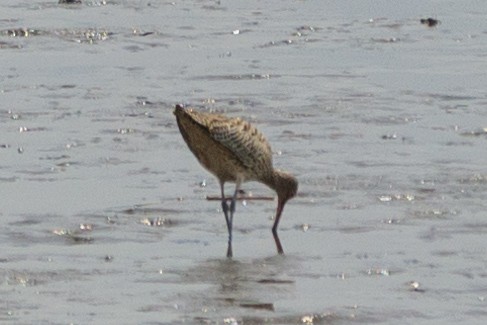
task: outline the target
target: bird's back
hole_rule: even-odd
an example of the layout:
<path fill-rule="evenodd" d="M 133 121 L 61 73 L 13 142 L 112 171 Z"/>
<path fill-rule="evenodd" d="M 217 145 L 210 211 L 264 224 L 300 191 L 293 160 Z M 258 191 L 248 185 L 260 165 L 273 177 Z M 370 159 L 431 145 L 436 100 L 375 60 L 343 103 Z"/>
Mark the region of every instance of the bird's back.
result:
<path fill-rule="evenodd" d="M 238 118 L 229 118 L 222 115 L 200 112 L 177 105 L 174 112 L 176 116 L 179 128 L 188 146 L 204 167 L 214 174 L 222 181 L 235 181 L 238 176 L 243 180 L 261 180 L 270 174 L 272 170 L 272 152 L 269 144 L 261 132 L 247 122 Z"/>

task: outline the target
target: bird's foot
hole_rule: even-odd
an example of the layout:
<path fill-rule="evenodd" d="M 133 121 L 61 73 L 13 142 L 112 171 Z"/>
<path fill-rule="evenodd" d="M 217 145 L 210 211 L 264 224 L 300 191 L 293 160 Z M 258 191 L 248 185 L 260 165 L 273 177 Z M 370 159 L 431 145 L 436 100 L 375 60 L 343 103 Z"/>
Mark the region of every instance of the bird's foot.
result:
<path fill-rule="evenodd" d="M 231 242 L 229 242 L 227 250 L 227 258 L 231 259 L 233 256 L 233 254 Z"/>

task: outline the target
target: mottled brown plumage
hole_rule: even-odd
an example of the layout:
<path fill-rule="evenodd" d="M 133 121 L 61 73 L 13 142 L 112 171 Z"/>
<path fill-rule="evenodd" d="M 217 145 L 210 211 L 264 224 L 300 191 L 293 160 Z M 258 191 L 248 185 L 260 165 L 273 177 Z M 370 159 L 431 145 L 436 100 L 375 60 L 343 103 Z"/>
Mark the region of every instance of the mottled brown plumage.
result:
<path fill-rule="evenodd" d="M 272 230 L 276 243 L 278 253 L 282 254 L 283 250 L 277 234 L 277 228 L 285 203 L 296 195 L 298 184 L 296 179 L 291 175 L 273 168 L 272 159 L 272 152 L 269 144 L 261 132 L 247 122 L 239 118 L 230 118 L 217 114 L 199 112 L 176 104 L 174 112 L 181 133 L 189 148 L 204 167 L 218 178 L 221 187 L 222 207 L 226 220 L 229 233 L 229 240 L 227 254 L 228 258 L 232 256 L 231 242 L 232 238 L 232 224 L 238 190 L 243 182 L 250 181 L 258 181 L 275 190 L 278 196 L 278 203 L 275 220 Z M 236 187 L 229 210 L 224 193 L 224 182 L 236 182 Z"/>

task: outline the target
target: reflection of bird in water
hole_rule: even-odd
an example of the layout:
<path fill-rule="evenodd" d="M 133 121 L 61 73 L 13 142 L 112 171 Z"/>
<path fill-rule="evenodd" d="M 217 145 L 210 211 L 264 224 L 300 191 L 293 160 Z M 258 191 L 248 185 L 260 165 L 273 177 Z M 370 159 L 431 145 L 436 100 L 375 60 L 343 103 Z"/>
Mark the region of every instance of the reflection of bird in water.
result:
<path fill-rule="evenodd" d="M 218 178 L 221 189 L 221 202 L 227 225 L 229 236 L 227 257 L 232 257 L 232 223 L 236 205 L 237 195 L 242 183 L 248 181 L 259 181 L 277 192 L 278 200 L 274 224 L 272 230 L 278 253 L 283 255 L 283 250 L 277 232 L 278 224 L 284 207 L 287 201 L 297 195 L 298 181 L 291 175 L 273 168 L 272 161 L 272 152 L 269 144 L 262 134 L 247 122 L 237 118 L 230 118 L 217 114 L 198 112 L 189 108 L 184 108 L 177 104 L 174 112 L 181 133 L 189 148 L 204 167 Z M 224 182 L 236 182 L 236 187 L 230 205 L 227 204 L 224 192 Z"/>

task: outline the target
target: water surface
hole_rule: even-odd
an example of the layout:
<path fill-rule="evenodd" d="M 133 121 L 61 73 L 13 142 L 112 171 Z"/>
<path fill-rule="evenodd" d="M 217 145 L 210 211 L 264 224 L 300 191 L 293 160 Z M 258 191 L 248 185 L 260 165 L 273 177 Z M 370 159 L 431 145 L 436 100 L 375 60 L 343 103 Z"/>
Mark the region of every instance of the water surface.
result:
<path fill-rule="evenodd" d="M 88 1 L 71 5 L 48 1 L 4 1 L 0 5 L 0 98 L 0 215 L 2 222 L 0 233 L 0 321 L 13 324 L 175 324 L 215 324 L 484 323 L 486 315 L 487 276 L 486 267 L 487 121 L 486 4 L 476 1 L 407 2 L 345 1 Z M 220 193 L 216 180 L 201 168 L 180 137 L 172 111 L 176 102 L 247 119 L 264 132 L 273 146 L 275 166 L 295 173 L 300 183 L 299 196 L 288 203 L 280 225 L 280 237 L 287 255 L 277 256 L 270 229 L 276 202 L 254 201 L 239 204 L 234 222 L 234 260 L 226 259 L 226 227 L 219 203 L 204 198 Z M 251 182 L 244 189 L 257 195 L 272 195 L 266 187 Z M 432 28 L 419 22 L 430 16 L 441 22 Z"/>

